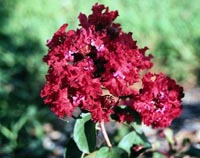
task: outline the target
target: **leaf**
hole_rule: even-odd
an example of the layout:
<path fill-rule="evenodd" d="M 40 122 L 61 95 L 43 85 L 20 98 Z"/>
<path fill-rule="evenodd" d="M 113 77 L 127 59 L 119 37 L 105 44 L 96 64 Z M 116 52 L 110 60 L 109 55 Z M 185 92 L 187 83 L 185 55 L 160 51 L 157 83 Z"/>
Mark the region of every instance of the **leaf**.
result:
<path fill-rule="evenodd" d="M 173 131 L 171 129 L 167 128 L 164 130 L 164 134 L 168 142 L 172 145 L 174 144 L 173 133 Z"/>
<path fill-rule="evenodd" d="M 74 131 L 74 140 L 80 150 L 85 153 L 89 153 L 95 150 L 96 144 L 96 135 L 95 124 L 89 119 L 91 119 L 91 115 L 88 113 L 86 114 L 82 114 L 81 117 L 83 118 L 77 120 L 75 124 Z"/>
<path fill-rule="evenodd" d="M 129 155 L 131 151 L 131 147 L 134 145 L 142 145 L 146 148 L 150 148 L 151 146 L 147 139 L 143 133 L 141 134 L 137 133 L 136 131 L 132 131 L 123 138 L 122 139 L 119 143 L 118 146 L 119 147 L 123 149 L 129 153 Z"/>
<path fill-rule="evenodd" d="M 21 116 L 17 122 L 12 126 L 13 133 L 18 134 L 22 127 L 24 126 L 27 121 L 27 117 L 28 116 L 24 115 L 22 116 Z"/>
<path fill-rule="evenodd" d="M 11 140 L 15 139 L 15 136 L 13 132 L 6 127 L 1 124 L 0 125 L 0 133 L 1 133 L 6 137 Z"/>
<path fill-rule="evenodd" d="M 121 105 L 114 107 L 114 114 L 111 115 L 111 118 L 115 120 L 119 121 L 119 116 L 117 116 L 117 114 L 122 112 L 123 113 L 125 112 L 127 114 L 134 117 L 134 122 L 138 123 L 136 124 L 141 124 L 141 118 L 138 112 L 137 112 L 131 108 L 125 105 Z"/>
<path fill-rule="evenodd" d="M 66 150 L 64 154 L 64 158 L 80 158 L 82 154 L 82 153 L 77 146 L 73 139 L 70 139 L 70 140 L 67 145 Z"/>
<path fill-rule="evenodd" d="M 153 158 L 164 158 L 164 155 L 159 152 L 154 152 L 153 154 Z"/>
<path fill-rule="evenodd" d="M 96 158 L 97 151 L 95 151 L 91 153 L 84 157 L 85 158 Z"/>
<path fill-rule="evenodd" d="M 200 148 L 198 146 L 192 145 L 191 145 L 187 151 L 186 150 L 185 155 L 189 155 L 195 157 L 200 157 Z"/>
<path fill-rule="evenodd" d="M 115 147 L 110 149 L 107 147 L 103 147 L 97 152 L 96 157 L 97 158 L 128 158 L 128 153 L 122 149 L 118 147 Z"/>
<path fill-rule="evenodd" d="M 143 134 L 143 129 L 142 131 L 141 125 L 136 122 L 131 123 L 132 126 L 137 133 L 142 134 Z"/>

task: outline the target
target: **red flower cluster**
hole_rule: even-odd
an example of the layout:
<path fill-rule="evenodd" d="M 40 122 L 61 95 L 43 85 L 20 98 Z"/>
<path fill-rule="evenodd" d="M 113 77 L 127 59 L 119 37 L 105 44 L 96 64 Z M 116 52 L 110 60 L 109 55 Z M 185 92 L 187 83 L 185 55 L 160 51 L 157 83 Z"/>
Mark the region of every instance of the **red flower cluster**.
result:
<path fill-rule="evenodd" d="M 49 66 L 48 74 L 46 76 L 46 83 L 41 92 L 41 97 L 44 97 L 44 103 L 50 105 L 53 112 L 60 117 L 71 115 L 75 107 L 78 107 L 84 111 L 90 112 L 95 122 L 108 121 L 111 114 L 115 113 L 114 108 L 118 106 L 119 100 L 130 97 L 135 99 L 130 107 L 140 113 L 145 124 L 164 127 L 170 123 L 180 113 L 181 105 L 180 107 L 182 88 L 176 85 L 175 81 L 168 78 L 161 74 L 156 76 L 155 82 L 151 80 L 153 75 L 147 74 L 143 79 L 144 87 L 141 94 L 132 88 L 132 85 L 140 80 L 141 71 L 151 68 L 153 65 L 151 61 L 152 55 L 145 55 L 147 48 L 140 49 L 132 38 L 132 34 L 123 32 L 119 23 L 112 23 L 118 15 L 118 11 L 111 11 L 103 5 L 95 4 L 92 9 L 92 14 L 87 17 L 86 15 L 81 13 L 79 16 L 80 25 L 80 29 L 66 31 L 67 24 L 64 24 L 47 43 L 49 49 L 48 53 L 43 59 Z M 121 113 L 123 117 L 122 121 L 127 121 L 124 118 L 132 118 L 131 116 L 127 117 L 124 115 L 127 113 Z M 158 123 L 164 119 L 167 123 L 164 124 Z M 105 90 L 109 92 L 105 94 Z M 154 112 L 155 116 L 151 114 Z"/>
<path fill-rule="evenodd" d="M 162 73 L 158 74 L 153 74 L 149 73 L 144 76 L 142 80 L 143 84 L 143 89 L 140 90 L 140 94 L 136 97 L 133 105 L 136 111 L 141 115 L 143 123 L 147 125 L 151 125 L 154 127 L 165 127 L 170 125 L 171 121 L 175 118 L 181 114 L 182 108 L 180 105 L 180 101 L 183 96 L 183 88 L 177 85 L 176 82 L 163 74 Z"/>

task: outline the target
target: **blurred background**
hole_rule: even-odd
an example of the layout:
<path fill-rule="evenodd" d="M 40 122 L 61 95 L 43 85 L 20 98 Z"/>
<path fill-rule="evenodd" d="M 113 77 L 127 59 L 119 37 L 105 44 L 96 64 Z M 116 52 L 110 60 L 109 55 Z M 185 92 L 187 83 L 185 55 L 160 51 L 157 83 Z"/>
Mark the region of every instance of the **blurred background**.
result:
<path fill-rule="evenodd" d="M 47 66 L 42 61 L 43 56 L 47 53 L 46 42 L 63 23 L 69 23 L 68 29 L 76 29 L 78 26 L 78 16 L 80 12 L 90 14 L 92 5 L 97 1 L 92 0 L 88 1 L 82 0 L 33 0 L 12 0 L 8 1 L 4 0 L 0 0 L 0 102 L 0 158 L 32 157 L 37 158 L 41 157 L 56 158 L 61 156 L 64 151 L 64 147 L 72 130 L 72 125 L 60 120 L 50 111 L 48 106 L 44 105 L 39 95 L 42 88 L 45 82 L 45 75 L 47 71 Z M 200 16 L 199 12 L 200 8 L 200 0 L 161 0 L 143 0 L 139 1 L 135 0 L 117 0 L 113 1 L 103 0 L 98 0 L 98 3 L 102 3 L 110 7 L 110 10 L 118 10 L 120 15 L 115 22 L 121 23 L 122 27 L 125 32 L 133 32 L 133 38 L 138 41 L 139 47 L 149 46 L 149 52 L 153 54 L 155 64 L 152 71 L 157 72 L 162 71 L 177 80 L 180 84 L 184 86 L 186 94 L 183 102 L 184 110 L 182 116 L 173 123 L 171 127 L 176 134 L 182 132 L 182 137 L 187 137 L 190 133 L 195 138 L 189 138 L 195 144 L 200 144 L 200 87 Z"/>

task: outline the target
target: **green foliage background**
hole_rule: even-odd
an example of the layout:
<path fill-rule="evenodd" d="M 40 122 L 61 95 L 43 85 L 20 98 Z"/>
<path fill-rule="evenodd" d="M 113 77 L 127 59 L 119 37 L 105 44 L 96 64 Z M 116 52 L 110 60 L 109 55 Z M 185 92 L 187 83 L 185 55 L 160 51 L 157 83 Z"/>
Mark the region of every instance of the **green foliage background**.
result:
<path fill-rule="evenodd" d="M 10 153 L 14 152 L 18 149 L 29 148 L 34 150 L 41 147 L 41 141 L 43 137 L 42 124 L 52 118 L 53 114 L 49 112 L 49 108 L 43 105 L 39 96 L 40 90 L 43 86 L 47 67 L 42 61 L 42 57 L 48 52 L 45 46 L 46 42 L 63 23 L 69 23 L 69 29 L 76 29 L 78 25 L 78 16 L 80 12 L 88 14 L 91 13 L 91 6 L 98 1 L 92 0 L 35 0 L 11 0 L 13 1 L 0 0 L 0 94 L 0 139 L 0 155 L 3 153 Z M 119 10 L 119 16 L 116 21 L 121 23 L 123 29 L 127 32 L 133 32 L 133 38 L 138 41 L 140 47 L 148 46 L 151 49 L 148 51 L 154 55 L 155 66 L 154 71 L 163 71 L 185 85 L 190 84 L 194 85 L 199 84 L 200 72 L 200 68 L 199 64 L 200 58 L 200 16 L 199 11 L 200 9 L 199 0 L 162 0 L 140 0 L 99 0 L 98 3 L 102 3 L 110 7 L 111 10 Z M 30 131 L 32 128 L 36 129 L 35 139 L 31 136 Z M 43 151 L 41 151 L 35 155 L 41 155 Z M 35 145 L 31 146 L 30 142 Z"/>

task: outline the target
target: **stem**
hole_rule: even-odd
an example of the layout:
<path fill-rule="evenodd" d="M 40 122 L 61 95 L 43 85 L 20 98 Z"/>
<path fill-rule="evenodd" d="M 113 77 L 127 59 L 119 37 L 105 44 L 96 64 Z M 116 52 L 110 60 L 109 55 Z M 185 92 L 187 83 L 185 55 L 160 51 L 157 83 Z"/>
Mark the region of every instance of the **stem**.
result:
<path fill-rule="evenodd" d="M 84 151 L 81 156 L 81 158 L 84 158 L 85 154 Z"/>
<path fill-rule="evenodd" d="M 103 135 L 108 147 L 111 148 L 112 148 L 112 145 L 111 144 L 108 136 L 105 128 L 104 122 L 103 120 L 100 124 L 100 125 Z"/>

